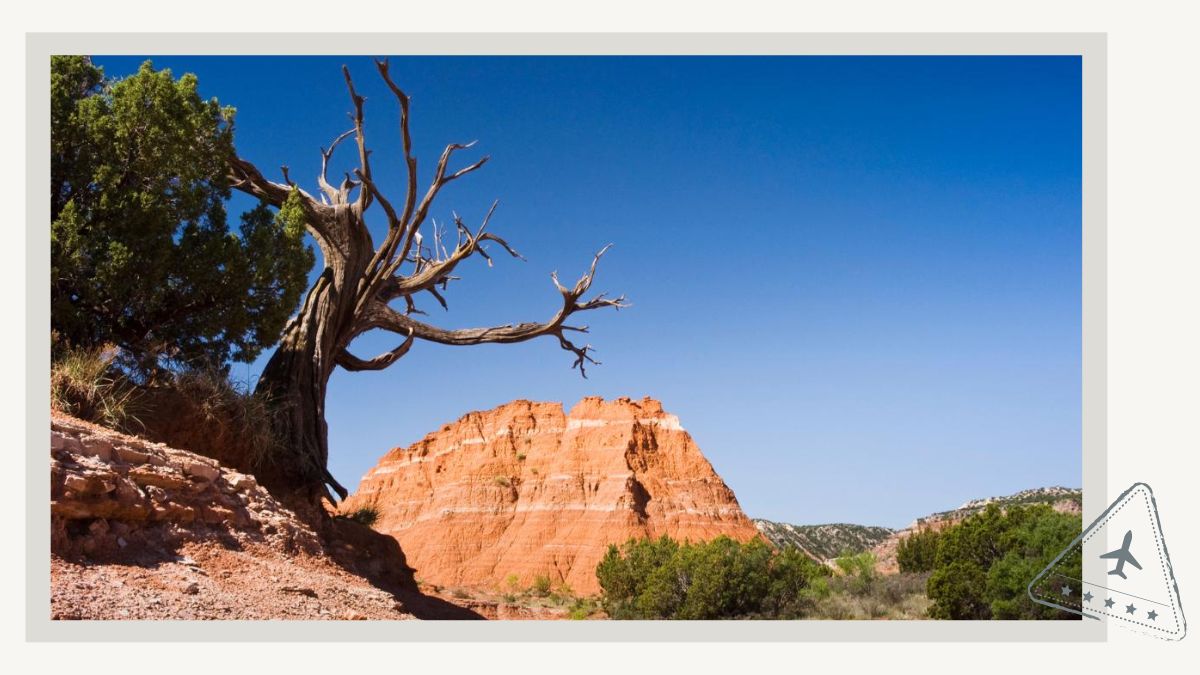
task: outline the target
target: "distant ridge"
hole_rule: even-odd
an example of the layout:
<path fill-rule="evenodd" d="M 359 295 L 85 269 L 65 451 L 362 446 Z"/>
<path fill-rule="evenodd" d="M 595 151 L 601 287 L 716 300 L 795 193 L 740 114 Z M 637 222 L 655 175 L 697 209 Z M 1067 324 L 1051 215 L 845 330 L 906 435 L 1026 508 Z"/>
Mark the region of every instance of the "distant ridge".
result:
<path fill-rule="evenodd" d="M 762 534 L 778 547 L 795 546 L 814 558 L 822 561 L 849 554 L 855 554 L 872 549 L 892 535 L 895 531 L 885 527 L 840 523 L 813 525 L 796 525 L 771 521 L 763 519 L 754 519 L 754 523 Z"/>
<path fill-rule="evenodd" d="M 896 555 L 900 541 L 924 529 L 940 530 L 959 522 L 972 515 L 978 513 L 992 503 L 1004 508 L 1038 504 L 1049 505 L 1057 511 L 1077 514 L 1082 512 L 1082 489 L 1055 486 L 1029 489 L 1010 495 L 971 500 L 955 509 L 936 513 L 916 519 L 909 527 L 896 532 L 875 547 L 873 551 L 877 560 L 877 568 L 884 573 L 894 573 L 899 571 Z"/>
<path fill-rule="evenodd" d="M 984 509 L 988 504 L 995 503 L 1002 507 L 1014 505 L 1072 503 L 1081 508 L 1082 500 L 1082 489 L 1054 486 L 1029 489 L 1007 496 L 991 497 L 969 501 L 953 510 L 934 514 L 918 520 L 939 519 L 954 515 L 961 517 L 975 513 Z"/>
<path fill-rule="evenodd" d="M 1082 490 L 1058 486 L 1027 489 L 1011 495 L 989 497 L 971 500 L 954 509 L 935 513 L 915 519 L 906 529 L 894 530 L 884 527 L 842 523 L 815 525 L 799 525 L 760 519 L 752 520 L 760 532 L 777 547 L 795 546 L 819 561 L 827 561 L 843 555 L 872 551 L 876 556 L 879 568 L 888 573 L 897 571 L 895 556 L 899 541 L 923 529 L 941 529 L 962 520 L 994 503 L 1003 508 L 1016 505 L 1049 504 L 1058 511 L 1080 513 L 1082 505 Z"/>

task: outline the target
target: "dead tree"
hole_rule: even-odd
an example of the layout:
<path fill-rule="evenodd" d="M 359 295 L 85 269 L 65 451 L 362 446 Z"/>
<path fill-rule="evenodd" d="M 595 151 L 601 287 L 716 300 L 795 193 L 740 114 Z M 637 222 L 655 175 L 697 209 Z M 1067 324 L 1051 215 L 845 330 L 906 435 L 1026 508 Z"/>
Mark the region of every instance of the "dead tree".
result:
<path fill-rule="evenodd" d="M 608 298 L 603 294 L 584 300 L 606 247 L 595 254 L 589 270 L 569 289 L 550 275 L 561 296 L 561 305 L 549 320 L 481 328 L 448 330 L 420 319 L 416 298 L 427 296 L 446 308 L 444 292 L 460 262 L 477 255 L 492 263 L 486 244 L 491 243 L 513 257 L 521 257 L 503 238 L 487 230 L 496 206 L 494 202 L 479 227 L 469 228 L 456 214 L 453 219 L 455 243 L 451 250 L 446 246 L 444 229 L 436 226 L 424 236 L 420 232 L 442 187 L 485 166 L 487 155 L 458 170 L 450 169 L 454 152 L 470 148 L 474 143 L 448 145 L 440 156 L 430 182 L 422 195 L 409 129 L 410 97 L 392 81 L 387 59 L 375 61 L 379 73 L 399 103 L 399 128 L 407 171 L 403 202 L 392 203 L 375 182 L 363 127 L 364 97 L 356 92 L 348 67 L 342 69 L 353 108 L 353 126 L 321 151 L 320 198 L 306 192 L 290 179 L 286 165 L 282 169 L 283 183 L 269 181 L 252 163 L 240 158 L 231 159 L 230 178 L 233 187 L 280 207 L 295 193 L 302 205 L 307 227 L 322 253 L 324 269 L 308 292 L 297 315 L 286 326 L 279 345 L 264 370 L 255 389 L 273 403 L 275 435 L 283 447 L 271 473 L 275 486 L 315 503 L 331 489 L 344 499 L 347 493 L 327 470 L 328 449 L 327 426 L 324 416 L 327 383 L 336 365 L 350 371 L 382 370 L 404 356 L 417 340 L 449 345 L 520 342 L 549 335 L 574 356 L 574 364 L 584 376 L 586 364 L 595 362 L 590 344 L 578 345 L 574 334 L 587 333 L 587 327 L 567 324 L 573 314 L 603 307 L 625 307 L 624 297 Z M 348 350 L 354 338 L 373 328 L 397 333 L 399 345 L 372 358 L 361 358 Z M 357 145 L 357 168 L 334 185 L 328 180 L 328 164 L 339 144 L 352 137 Z M 376 245 L 364 219 L 368 210 L 376 204 L 387 220 L 387 231 Z"/>

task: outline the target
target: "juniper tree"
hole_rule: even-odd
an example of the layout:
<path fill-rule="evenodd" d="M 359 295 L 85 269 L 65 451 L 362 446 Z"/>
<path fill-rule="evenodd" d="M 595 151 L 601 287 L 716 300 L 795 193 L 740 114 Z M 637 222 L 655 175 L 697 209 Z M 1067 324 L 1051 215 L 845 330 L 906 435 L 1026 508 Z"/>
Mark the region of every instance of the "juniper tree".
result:
<path fill-rule="evenodd" d="M 174 79 L 169 70 L 155 70 L 148 61 L 131 77 L 106 82 L 102 71 L 83 56 L 54 56 L 51 62 L 51 327 L 68 343 L 85 347 L 114 344 L 130 357 L 129 365 L 146 373 L 168 361 L 219 369 L 232 360 L 249 361 L 276 342 L 289 316 L 295 311 L 315 258 L 307 244 L 297 198 L 276 200 L 277 214 L 264 203 L 242 216 L 237 234 L 227 227 L 225 204 L 229 197 L 228 160 L 233 153 L 233 109 L 200 97 L 193 74 Z"/>

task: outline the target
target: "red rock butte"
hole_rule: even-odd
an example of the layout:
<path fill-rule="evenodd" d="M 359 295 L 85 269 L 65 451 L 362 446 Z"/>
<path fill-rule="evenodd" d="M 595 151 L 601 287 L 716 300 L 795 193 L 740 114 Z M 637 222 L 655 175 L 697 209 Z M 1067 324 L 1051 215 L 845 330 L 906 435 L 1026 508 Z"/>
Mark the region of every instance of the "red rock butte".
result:
<path fill-rule="evenodd" d="M 566 414 L 561 404 L 517 400 L 486 412 L 472 412 L 407 448 L 394 448 L 363 478 L 356 493 L 343 503 L 344 513 L 371 506 L 380 513 L 374 529 L 395 536 L 421 581 L 446 586 L 506 588 L 511 574 L 526 588 L 540 574 L 583 595 L 600 591 L 594 572 L 610 544 L 666 534 L 678 540 L 703 541 L 725 534 L 742 542 L 759 536 L 757 529 L 675 416 L 665 412 L 658 401 L 588 397 Z"/>

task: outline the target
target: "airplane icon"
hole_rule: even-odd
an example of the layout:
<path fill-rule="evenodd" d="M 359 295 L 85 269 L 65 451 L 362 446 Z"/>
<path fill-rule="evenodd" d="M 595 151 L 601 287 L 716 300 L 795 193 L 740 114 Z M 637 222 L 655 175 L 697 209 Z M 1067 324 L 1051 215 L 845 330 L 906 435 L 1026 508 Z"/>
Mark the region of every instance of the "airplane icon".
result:
<path fill-rule="evenodd" d="M 1127 579 L 1124 569 L 1125 564 L 1128 563 L 1141 571 L 1142 567 L 1130 552 L 1130 547 L 1133 535 L 1130 529 L 1124 536 L 1123 543 L 1121 548 L 1098 556 L 1103 559 L 1116 559 L 1117 563 L 1116 568 L 1108 572 L 1108 575 L 1118 575 L 1123 579 Z"/>

